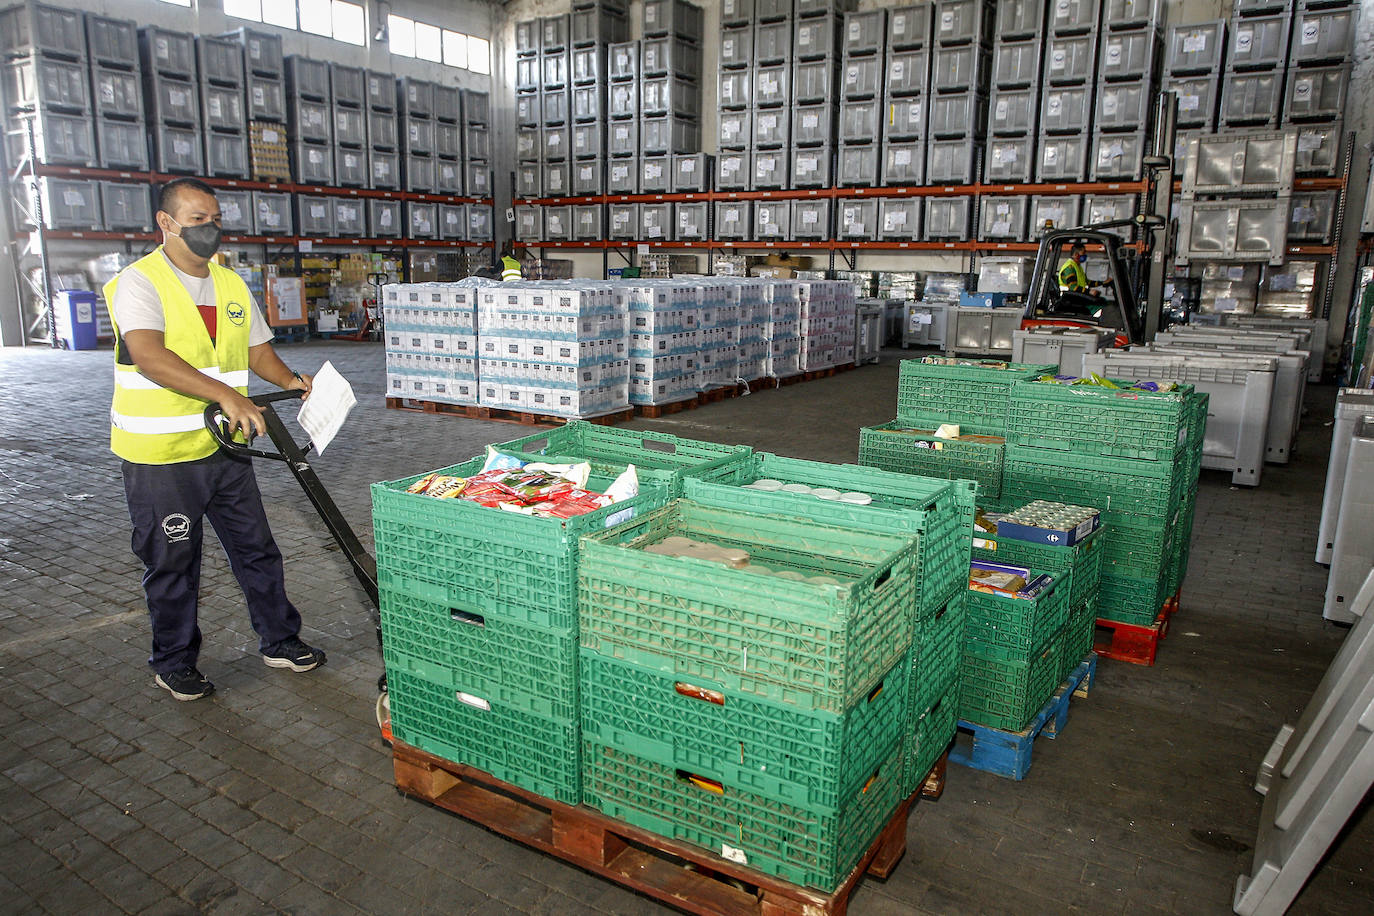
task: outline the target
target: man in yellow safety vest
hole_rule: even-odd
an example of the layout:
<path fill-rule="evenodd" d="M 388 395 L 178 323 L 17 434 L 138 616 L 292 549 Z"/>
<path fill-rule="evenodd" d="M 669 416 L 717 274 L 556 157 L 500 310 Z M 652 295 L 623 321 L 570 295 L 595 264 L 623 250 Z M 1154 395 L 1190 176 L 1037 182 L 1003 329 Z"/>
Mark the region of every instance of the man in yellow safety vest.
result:
<path fill-rule="evenodd" d="M 522 279 L 522 271 L 520 261 L 514 257 L 514 244 L 508 240 L 503 245 L 500 258 L 501 276 L 501 281 L 517 281 Z"/>
<path fill-rule="evenodd" d="M 1063 261 L 1058 272 L 1059 283 L 1061 290 L 1071 292 L 1084 293 L 1088 292 L 1089 284 L 1084 269 L 1082 265 L 1086 258 L 1086 247 L 1081 244 L 1076 244 L 1071 247 L 1070 256 Z"/>
<path fill-rule="evenodd" d="M 249 372 L 277 386 L 310 392 L 311 376 L 289 370 L 270 345 L 272 333 L 246 284 L 235 272 L 210 261 L 221 241 L 221 214 L 213 189 L 197 179 L 183 177 L 161 187 L 156 218 L 164 244 L 122 271 L 103 288 L 115 335 L 115 381 L 111 415 L 111 449 L 119 456 L 133 530 L 132 548 L 145 566 L 143 581 L 151 622 L 154 683 L 182 701 L 208 696 L 215 688 L 196 668 L 201 641 L 198 606 L 203 518 L 210 519 L 245 596 L 265 664 L 305 672 L 325 663 L 325 653 L 300 641 L 301 618 L 284 590 L 282 557 L 270 531 L 251 463 L 221 452 L 202 421 L 207 402 L 218 402 L 231 431 L 251 436 L 266 431 L 262 410 L 247 398 Z"/>

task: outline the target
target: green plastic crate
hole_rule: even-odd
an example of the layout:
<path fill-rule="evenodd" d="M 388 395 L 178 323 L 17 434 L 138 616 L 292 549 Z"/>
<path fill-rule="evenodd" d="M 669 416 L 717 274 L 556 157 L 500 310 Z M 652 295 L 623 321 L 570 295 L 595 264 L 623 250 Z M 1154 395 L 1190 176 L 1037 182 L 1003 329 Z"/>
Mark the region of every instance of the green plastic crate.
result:
<path fill-rule="evenodd" d="M 1180 590 L 1185 579 L 1191 551 L 1191 543 L 1195 514 L 1195 506 L 1190 502 L 1181 513 L 1175 531 L 1172 557 L 1167 574 L 1167 588 L 1171 595 Z"/>
<path fill-rule="evenodd" d="M 904 752 L 904 789 L 906 795 L 911 795 L 920 789 L 926 777 L 955 737 L 959 715 L 960 688 L 957 680 L 919 716 Z"/>
<path fill-rule="evenodd" d="M 1058 682 L 1063 684 L 1071 671 L 1087 657 L 1088 653 L 1092 651 L 1095 632 L 1096 618 L 1094 607 L 1088 604 L 1084 604 L 1071 611 L 1061 634 L 1060 660 Z"/>
<path fill-rule="evenodd" d="M 719 444 L 684 438 L 661 432 L 622 429 L 583 421 L 570 421 L 566 425 L 492 446 L 498 450 L 525 459 L 556 463 L 588 461 L 596 474 L 614 478 L 629 464 L 634 464 L 637 471 L 667 479 L 672 484 L 672 496 L 681 495 L 677 487 L 685 473 L 727 467 L 747 460 L 753 451 L 748 446 Z"/>
<path fill-rule="evenodd" d="M 1068 602 L 1071 607 L 1079 606 L 1091 594 L 1095 595 L 1100 578 L 1106 533 L 1100 528 L 1086 539 L 1073 546 L 1048 545 L 993 535 L 981 535 L 976 539 L 972 555 L 973 559 L 1034 568 L 1059 578 L 1059 588 L 1068 587 Z"/>
<path fill-rule="evenodd" d="M 966 644 L 961 675 L 960 718 L 970 722 L 1010 731 L 1022 731 L 1056 688 L 1058 683 L 1060 642 L 1058 632 L 1051 635 L 1045 645 L 1026 658 L 1014 661 L 980 654 Z"/>
<path fill-rule="evenodd" d="M 864 696 L 908 650 L 913 637 L 916 571 L 914 537 L 823 525 L 801 518 L 747 513 L 680 499 L 617 528 L 583 538 L 579 575 L 581 646 L 685 678 L 707 678 L 732 690 L 815 709 L 842 712 Z M 735 569 L 707 561 L 649 553 L 642 549 L 673 535 L 748 551 L 753 568 Z M 760 566 L 800 576 L 836 578 L 841 584 L 821 584 L 758 571 Z"/>
<path fill-rule="evenodd" d="M 756 452 L 748 462 L 686 474 L 682 494 L 696 502 L 768 514 L 797 515 L 825 524 L 885 531 L 916 533 L 918 537 L 918 592 L 922 616 L 928 616 L 943 607 L 949 596 L 962 590 L 966 582 L 974 503 L 974 488 L 969 482 L 940 480 L 860 466 L 830 464 Z M 779 491 L 760 491 L 742 487 L 763 478 L 868 494 L 874 500 L 867 507 Z"/>
<path fill-rule="evenodd" d="M 1000 498 L 1002 486 L 1004 445 L 1002 441 L 954 440 L 937 439 L 931 431 L 912 432 L 908 425 L 899 420 L 879 426 L 862 428 L 860 432 L 859 460 L 861 464 L 896 472 L 937 478 L 970 480 L 976 483 L 978 498 L 993 500 Z"/>
<path fill-rule="evenodd" d="M 400 670 L 388 670 L 387 682 L 392 731 L 396 739 L 454 762 L 465 764 L 537 794 L 570 804 L 578 804 L 582 799 L 577 721 L 546 718 L 493 703 L 484 709 L 460 699 L 457 691 L 449 685 L 436 683 Z"/>
<path fill-rule="evenodd" d="M 1059 589 L 1058 582 L 1052 582 L 1049 588 L 1032 599 L 1004 597 L 970 589 L 966 597 L 965 650 L 986 656 L 1010 659 L 1024 659 L 1054 633 L 1062 629 L 1068 614 L 1068 589 Z M 1035 577 L 1041 571 L 1033 570 L 1030 576 Z"/>
<path fill-rule="evenodd" d="M 1024 380 L 1011 387 L 1007 441 L 1016 445 L 1110 457 L 1171 462 L 1188 445 L 1190 429 L 1186 419 L 1186 392 L 1155 392 Z"/>
<path fill-rule="evenodd" d="M 886 825 L 903 798 L 902 744 L 895 743 L 863 784 L 838 808 L 820 812 L 767 798 L 728 783 L 709 788 L 691 780 L 694 773 L 657 763 L 626 751 L 586 741 L 583 750 L 585 805 L 667 838 L 687 842 L 791 882 L 829 892 L 840 885 Z"/>
<path fill-rule="evenodd" d="M 914 645 L 908 662 L 912 681 L 909 692 L 908 720 L 912 723 L 957 681 L 964 640 L 967 611 L 967 589 L 949 599 L 939 613 L 925 624 Z"/>
<path fill-rule="evenodd" d="M 387 589 L 380 592 L 383 653 L 388 671 L 401 670 L 511 708 L 546 717 L 570 720 L 577 718 L 577 678 L 578 644 L 576 630 L 540 627 L 490 614 L 484 617 Z"/>
<path fill-rule="evenodd" d="M 1002 363 L 994 360 L 975 360 L 971 359 L 952 364 L 930 363 L 919 360 L 902 360 L 899 375 L 897 414 L 900 421 L 924 428 L 934 428 L 943 423 L 957 423 L 965 433 L 1001 436 L 1006 434 L 1011 386 L 1017 381 L 1058 372 L 1058 366 Z"/>
<path fill-rule="evenodd" d="M 1111 575 L 1104 572 L 1098 597 L 1097 616 L 1101 619 L 1141 625 L 1151 625 L 1161 612 L 1164 604 L 1172 595 L 1167 578 L 1159 579 L 1141 579 Z"/>
<path fill-rule="evenodd" d="M 421 474 L 407 479 L 372 484 L 374 536 L 380 588 L 483 616 L 497 614 L 539 626 L 571 630 L 577 626 L 576 571 L 580 535 L 605 529 L 609 519 L 629 510 L 642 514 L 667 502 L 667 485 L 642 480 L 638 497 L 569 520 L 541 518 L 486 507 L 462 499 L 442 499 L 404 492 Z M 479 458 L 441 470 L 445 475 L 470 476 L 480 472 L 485 460 Z M 612 482 L 610 477 L 592 475 L 590 487 L 602 490 Z"/>
<path fill-rule="evenodd" d="M 581 661 L 582 733 L 585 740 L 621 749 L 662 765 L 681 768 L 768 799 L 820 812 L 836 808 L 863 786 L 893 744 L 902 739 L 909 676 L 900 660 L 870 693 L 842 715 L 813 711 L 741 694 L 706 680 L 682 681 L 671 675 L 584 651 Z"/>
<path fill-rule="evenodd" d="M 1097 508 L 1104 511 L 1103 523 L 1110 524 L 1109 513 L 1116 513 L 1118 519 L 1133 515 L 1137 525 L 1156 524 L 1162 529 L 1170 523 L 1177 511 L 1183 478 L 1172 463 L 1085 455 L 1008 444 L 1004 474 L 1004 495 L 1029 502 L 1039 499 Z"/>

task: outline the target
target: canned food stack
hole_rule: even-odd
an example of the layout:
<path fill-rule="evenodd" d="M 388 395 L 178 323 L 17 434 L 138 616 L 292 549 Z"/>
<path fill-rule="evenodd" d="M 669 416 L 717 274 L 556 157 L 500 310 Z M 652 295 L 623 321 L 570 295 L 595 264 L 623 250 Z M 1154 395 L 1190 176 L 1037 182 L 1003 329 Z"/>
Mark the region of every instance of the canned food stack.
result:
<path fill-rule="evenodd" d="M 387 284 L 383 289 L 382 304 L 387 317 L 385 354 L 387 374 L 387 396 L 475 406 L 479 401 L 477 367 L 477 289 L 450 283 Z"/>

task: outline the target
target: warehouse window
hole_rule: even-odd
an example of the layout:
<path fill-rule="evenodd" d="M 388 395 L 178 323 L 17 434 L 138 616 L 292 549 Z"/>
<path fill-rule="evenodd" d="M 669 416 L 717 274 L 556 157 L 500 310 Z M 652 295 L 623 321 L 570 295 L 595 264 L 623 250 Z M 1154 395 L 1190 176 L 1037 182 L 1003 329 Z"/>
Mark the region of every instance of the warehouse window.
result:
<path fill-rule="evenodd" d="M 391 54 L 399 56 L 417 58 L 485 74 L 490 74 L 490 48 L 487 40 L 431 25 L 393 14 L 388 16 L 387 23 Z"/>
<path fill-rule="evenodd" d="M 461 33 L 445 29 L 443 33 L 443 62 L 448 65 L 461 68 L 468 68 L 468 53 L 467 36 Z"/>
<path fill-rule="evenodd" d="M 490 74 L 490 68 L 489 41 L 473 36 L 468 36 L 468 69 L 481 74 Z"/>
<path fill-rule="evenodd" d="M 223 8 L 226 15 L 294 30 L 298 29 L 360 46 L 365 44 L 366 29 L 365 12 L 361 5 L 343 0 L 297 0 L 293 2 L 278 0 L 223 0 Z"/>
<path fill-rule="evenodd" d="M 191 4 L 191 0 L 163 0 L 163 2 L 171 3 L 171 4 L 190 8 Z"/>

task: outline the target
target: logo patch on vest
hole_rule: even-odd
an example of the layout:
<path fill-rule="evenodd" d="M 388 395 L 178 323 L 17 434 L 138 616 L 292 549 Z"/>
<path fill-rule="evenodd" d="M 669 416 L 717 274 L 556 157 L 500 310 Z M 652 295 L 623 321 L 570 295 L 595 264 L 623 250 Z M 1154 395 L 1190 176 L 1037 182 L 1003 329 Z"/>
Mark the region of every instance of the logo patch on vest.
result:
<path fill-rule="evenodd" d="M 235 326 L 242 326 L 246 318 L 246 310 L 240 303 L 230 301 L 226 306 L 226 316 Z"/>
<path fill-rule="evenodd" d="M 161 526 L 167 537 L 169 543 L 188 541 L 191 525 L 190 519 L 186 515 L 179 513 L 171 513 L 162 520 Z"/>

